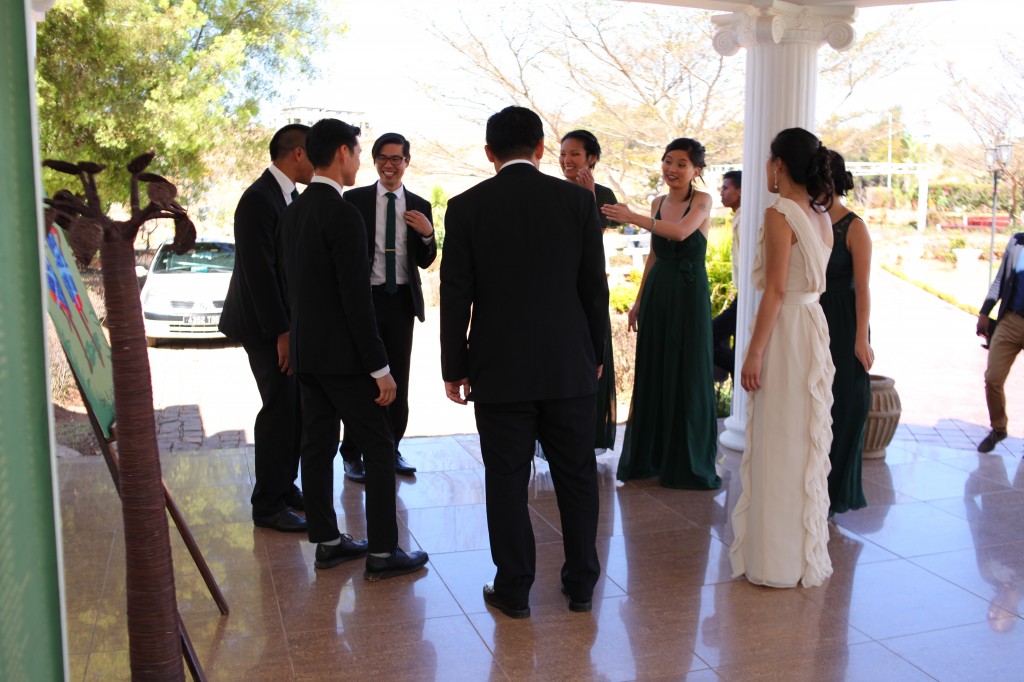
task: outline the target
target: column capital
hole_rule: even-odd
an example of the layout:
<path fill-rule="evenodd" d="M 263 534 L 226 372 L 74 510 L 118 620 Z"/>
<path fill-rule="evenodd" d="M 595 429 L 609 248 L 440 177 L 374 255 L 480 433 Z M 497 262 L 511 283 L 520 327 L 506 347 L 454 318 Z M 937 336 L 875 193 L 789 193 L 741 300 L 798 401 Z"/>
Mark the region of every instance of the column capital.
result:
<path fill-rule="evenodd" d="M 711 18 L 717 28 L 713 40 L 714 50 L 727 57 L 737 53 L 741 47 L 750 47 L 756 45 L 775 45 L 784 43 L 821 45 L 826 42 L 833 48 L 840 51 L 848 49 L 854 44 L 856 37 L 853 25 L 858 10 L 853 6 L 804 6 L 781 0 L 753 0 L 750 7 L 733 13 L 716 15 Z"/>

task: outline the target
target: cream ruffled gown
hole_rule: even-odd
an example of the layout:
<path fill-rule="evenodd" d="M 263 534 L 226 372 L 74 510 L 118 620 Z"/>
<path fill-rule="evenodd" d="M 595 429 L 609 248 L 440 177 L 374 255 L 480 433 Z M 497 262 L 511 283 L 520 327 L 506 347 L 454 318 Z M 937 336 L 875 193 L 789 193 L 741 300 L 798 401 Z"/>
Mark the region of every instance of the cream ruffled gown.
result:
<path fill-rule="evenodd" d="M 829 350 L 829 331 L 818 300 L 825 287 L 825 272 L 831 249 L 825 245 L 799 205 L 781 196 L 772 207 L 784 215 L 798 241 L 791 248 L 786 293 L 774 328 L 764 352 L 760 390 L 749 395 L 747 407 L 746 446 L 740 466 L 742 492 L 732 516 L 735 539 L 730 552 L 733 577 L 744 575 L 752 583 L 774 587 L 817 586 L 831 575 L 832 568 L 827 549 L 828 536 L 827 519 L 829 504 L 827 477 L 830 467 L 832 385 L 834 369 Z M 758 235 L 752 282 L 760 292 L 765 288 L 763 225 Z"/>

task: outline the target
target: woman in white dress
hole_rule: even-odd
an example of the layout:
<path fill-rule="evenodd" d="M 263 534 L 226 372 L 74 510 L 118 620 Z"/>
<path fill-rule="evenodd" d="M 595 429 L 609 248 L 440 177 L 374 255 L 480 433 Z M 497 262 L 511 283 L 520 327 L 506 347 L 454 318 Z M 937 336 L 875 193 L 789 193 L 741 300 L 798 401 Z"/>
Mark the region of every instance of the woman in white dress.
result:
<path fill-rule="evenodd" d="M 767 167 L 768 190 L 780 196 L 766 211 L 758 234 L 752 282 L 763 293 L 741 372 L 741 384 L 748 393 L 746 444 L 740 468 L 742 492 L 732 517 L 735 539 L 730 552 L 733 577 L 744 575 L 752 583 L 774 587 L 817 586 L 833 572 L 828 552 L 827 516 L 829 504 L 827 477 L 830 467 L 832 385 L 834 370 L 830 354 L 828 327 L 819 303 L 833 239 L 831 222 L 826 211 L 833 198 L 828 151 L 813 134 L 797 127 L 780 132 L 773 141 Z"/>

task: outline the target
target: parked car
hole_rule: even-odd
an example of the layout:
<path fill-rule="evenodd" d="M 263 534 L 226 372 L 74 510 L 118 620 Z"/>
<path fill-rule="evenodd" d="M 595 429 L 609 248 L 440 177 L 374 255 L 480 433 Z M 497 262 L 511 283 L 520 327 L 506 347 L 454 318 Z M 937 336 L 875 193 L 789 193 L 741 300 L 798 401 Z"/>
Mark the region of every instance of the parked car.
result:
<path fill-rule="evenodd" d="M 147 272 L 141 294 L 141 298 L 147 344 L 153 347 L 159 339 L 195 339 L 224 337 L 217 329 L 235 261 L 235 246 L 232 238 L 209 239 L 201 238 L 186 253 L 179 255 L 174 252 L 170 240 L 159 247 Z"/>

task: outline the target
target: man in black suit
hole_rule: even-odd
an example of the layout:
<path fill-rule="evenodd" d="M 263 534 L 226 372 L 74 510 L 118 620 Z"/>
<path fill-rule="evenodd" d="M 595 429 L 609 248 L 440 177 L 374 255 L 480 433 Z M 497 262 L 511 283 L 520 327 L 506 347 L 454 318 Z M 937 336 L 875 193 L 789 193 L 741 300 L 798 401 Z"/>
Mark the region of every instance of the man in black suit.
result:
<path fill-rule="evenodd" d="M 426 552 L 405 553 L 398 546 L 393 439 L 387 406 L 395 399 L 396 385 L 390 373 L 384 346 L 378 334 L 371 297 L 365 228 L 358 210 L 342 198 L 343 185 L 352 184 L 359 167 L 359 128 L 335 119 L 322 119 L 308 132 L 306 149 L 315 171 L 308 188 L 286 211 L 281 221 L 279 248 L 283 283 L 290 311 L 289 363 L 298 378 L 302 408 L 303 434 L 301 452 L 303 489 L 310 542 L 318 543 L 314 567 L 324 569 L 368 553 L 364 578 L 378 580 L 418 570 L 427 562 Z M 351 535 L 340 533 L 334 508 L 333 465 L 341 419 L 363 449 L 366 469 L 366 521 L 368 541 L 355 541 Z"/>
<path fill-rule="evenodd" d="M 537 166 L 544 150 L 542 121 L 529 109 L 510 106 L 488 119 L 485 151 L 498 174 L 450 200 L 446 215 L 446 242 L 441 267 L 441 336 L 442 372 L 448 398 L 461 404 L 473 399 L 486 475 L 485 489 L 491 554 L 497 569 L 494 581 L 484 586 L 484 601 L 514 619 L 529 616 L 529 592 L 535 577 L 535 546 L 526 498 L 535 441 L 539 439 L 550 465 L 560 512 L 565 559 L 561 574 L 562 587 L 572 611 L 589 611 L 600 567 L 595 545 L 599 502 L 593 443 L 597 382 L 601 370 L 596 359 L 602 358 L 608 298 L 600 222 L 592 192 L 541 173 Z"/>
<path fill-rule="evenodd" d="M 411 475 L 417 470 L 402 457 L 399 449 L 408 421 L 409 407 L 408 403 L 410 364 L 413 340 L 414 318 L 424 321 L 424 307 L 419 268 L 427 268 L 435 260 L 437 251 L 430 202 L 404 188 L 402 180 L 410 160 L 410 145 L 405 137 L 397 133 L 386 133 L 373 142 L 372 155 L 379 178 L 375 184 L 346 191 L 344 197 L 360 211 L 367 233 L 373 300 L 378 328 L 398 390 L 396 400 L 389 406 L 395 442 L 395 473 Z M 359 444 L 347 434 L 339 449 L 345 463 L 346 477 L 357 482 L 365 480 Z"/>
<path fill-rule="evenodd" d="M 298 475 L 300 432 L 299 400 L 294 378 L 289 376 L 287 363 L 288 311 L 277 277 L 276 249 L 278 220 L 298 193 L 294 183 L 309 184 L 313 169 L 304 149 L 308 125 L 290 124 L 277 131 L 270 141 L 271 165 L 243 194 L 237 206 L 234 218 L 236 258 L 219 325 L 220 332 L 243 344 L 263 404 L 256 417 L 254 429 L 255 451 L 255 484 L 251 499 L 254 525 L 282 531 L 306 531 L 306 521 L 291 509 L 303 510 L 302 494 L 294 483 Z"/>

